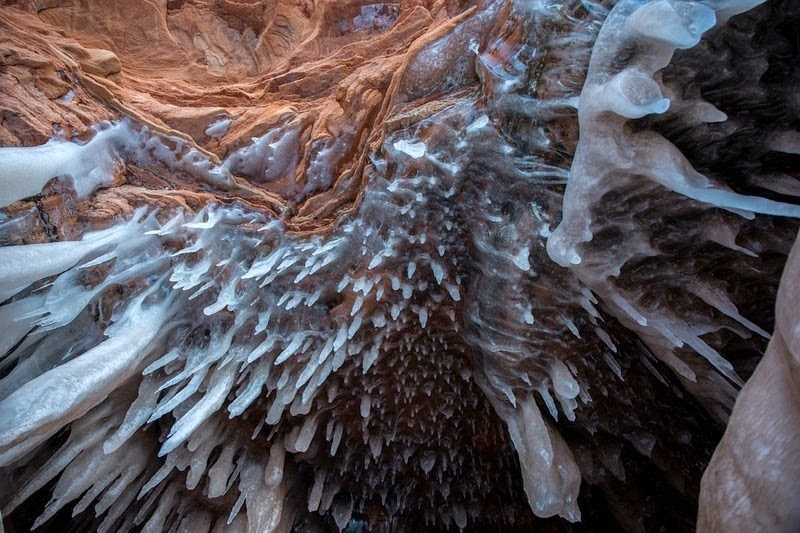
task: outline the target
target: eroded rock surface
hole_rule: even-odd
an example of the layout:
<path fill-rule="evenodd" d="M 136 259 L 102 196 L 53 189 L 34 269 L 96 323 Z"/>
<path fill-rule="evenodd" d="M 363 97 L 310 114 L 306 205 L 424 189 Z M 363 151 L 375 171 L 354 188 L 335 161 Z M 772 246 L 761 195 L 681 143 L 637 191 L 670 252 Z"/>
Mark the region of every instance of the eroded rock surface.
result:
<path fill-rule="evenodd" d="M 0 462 L 3 466 L 0 500 L 7 529 L 188 531 L 649 530 L 693 529 L 700 480 L 741 386 L 761 358 L 773 328 L 777 283 L 798 228 L 798 140 L 798 7 L 787 1 L 604 2 L 430 1 L 185 1 L 161 2 L 2 2 L 0 12 L 0 221 Z M 741 452 L 730 433 L 716 462 Z"/>
<path fill-rule="evenodd" d="M 800 346 L 798 322 L 798 303 L 800 299 L 800 247 L 795 244 L 784 271 L 777 302 L 776 330 L 764 356 L 738 397 L 727 428 L 703 478 L 698 527 L 700 531 L 748 530 L 753 531 L 795 531 L 800 525 L 800 503 L 796 497 L 800 475 L 797 463 L 800 422 L 800 405 L 798 401 L 798 389 Z"/>

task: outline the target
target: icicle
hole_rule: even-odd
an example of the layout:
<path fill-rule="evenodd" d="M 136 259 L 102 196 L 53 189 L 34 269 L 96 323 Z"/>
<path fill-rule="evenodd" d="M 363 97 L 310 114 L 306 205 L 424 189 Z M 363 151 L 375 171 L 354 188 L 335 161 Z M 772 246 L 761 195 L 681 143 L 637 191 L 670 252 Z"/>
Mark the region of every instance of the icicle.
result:
<path fill-rule="evenodd" d="M 613 353 L 617 353 L 617 348 L 608 334 L 605 330 L 599 327 L 594 327 L 595 331 L 598 336 L 604 343 L 608 347 L 612 350 Z"/>
<path fill-rule="evenodd" d="M 270 454 L 269 461 L 265 469 L 264 478 L 266 484 L 271 487 L 276 487 L 282 482 L 284 474 L 286 450 L 282 439 L 277 439 L 270 448 Z"/>
<path fill-rule="evenodd" d="M 331 347 L 334 350 L 339 350 L 343 346 L 347 339 L 347 331 L 348 331 L 346 326 L 342 325 L 339 329 Z M 327 349 L 327 343 L 326 346 Z"/>
<path fill-rule="evenodd" d="M 620 309 L 631 317 L 641 326 L 647 326 L 648 322 L 646 318 L 639 313 L 624 297 L 616 293 L 615 293 L 610 296 L 610 298 Z"/>
<path fill-rule="evenodd" d="M 88 234 L 80 241 L 70 241 L 39 244 L 0 247 L 0 303 L 16 294 L 31 284 L 37 281 L 65 271 L 73 266 L 89 254 L 101 247 L 113 242 L 115 238 L 122 238 L 129 226 L 125 225 L 114 229 Z"/>
<path fill-rule="evenodd" d="M 297 352 L 297 350 L 300 346 L 303 340 L 306 338 L 307 334 L 303 333 L 296 333 L 292 338 L 291 342 L 279 355 L 275 360 L 274 365 L 278 365 L 282 363 Z"/>
<path fill-rule="evenodd" d="M 349 493 L 345 493 L 343 498 L 341 498 L 334 504 L 333 511 L 334 521 L 341 532 L 349 523 L 352 515 L 353 505 L 353 501 Z"/>
<path fill-rule="evenodd" d="M 109 416 L 109 411 L 115 407 L 109 402 L 95 408 L 73 423 L 67 442 L 56 452 L 48 460 L 42 467 L 37 470 L 33 476 L 29 477 L 3 510 L 6 514 L 10 513 L 19 505 L 57 476 L 63 472 L 70 463 L 83 451 L 91 449 L 106 436 L 106 431 L 97 427 Z"/>
<path fill-rule="evenodd" d="M 571 319 L 564 319 L 564 322 L 570 331 L 577 339 L 581 339 L 581 337 L 579 331 L 577 327 Z"/>
<path fill-rule="evenodd" d="M 437 283 L 437 284 L 441 285 L 444 275 L 444 271 L 441 265 L 432 261 L 430 265 Z"/>
<path fill-rule="evenodd" d="M 367 395 L 363 395 L 361 399 L 360 406 L 360 413 L 362 418 L 367 419 L 369 418 L 371 405 L 371 398 Z"/>
<path fill-rule="evenodd" d="M 383 442 L 381 435 L 373 435 L 369 437 L 369 442 L 370 450 L 374 459 L 377 460 L 382 450 Z"/>
<path fill-rule="evenodd" d="M 316 512 L 319 508 L 326 476 L 326 470 L 317 470 L 314 477 L 314 482 L 308 500 L 308 512 Z"/>
<path fill-rule="evenodd" d="M 550 415 L 554 420 L 558 421 L 558 412 L 554 401 L 547 387 L 545 386 L 541 386 L 536 389 L 540 394 L 544 401 Z"/>
<path fill-rule="evenodd" d="M 260 278 L 268 274 L 279 260 L 283 257 L 287 250 L 283 248 L 279 248 L 267 257 L 256 261 L 248 272 L 242 275 L 242 279 L 256 278 Z"/>
<path fill-rule="evenodd" d="M 353 320 L 348 330 L 347 335 L 348 340 L 352 339 L 356 333 L 359 329 L 362 323 L 362 319 L 361 315 L 357 315 Z"/>
<path fill-rule="evenodd" d="M 379 352 L 380 348 L 380 344 L 376 343 L 367 353 L 363 358 L 362 363 L 362 373 L 366 374 L 377 359 Z"/>
<path fill-rule="evenodd" d="M 618 379 L 624 380 L 623 374 L 619 365 L 615 358 L 609 353 L 604 351 L 603 356 L 604 359 Z"/>
<path fill-rule="evenodd" d="M 156 509 L 152 514 L 142 530 L 142 533 L 160 533 L 164 531 L 164 524 L 169 514 L 173 511 L 173 507 L 178 488 L 175 484 L 171 484 L 166 489 L 163 494 L 158 500 L 158 505 Z M 137 519 L 140 520 L 145 515 L 137 515 Z"/>
<path fill-rule="evenodd" d="M 337 422 L 334 431 L 331 443 L 330 455 L 335 456 L 342 438 L 343 430 L 343 426 L 341 422 Z"/>
<path fill-rule="evenodd" d="M 35 529 L 48 520 L 63 507 L 78 498 L 81 494 L 86 493 L 83 499 L 78 502 L 74 511 L 76 513 L 87 506 L 114 480 L 121 476 L 137 476 L 147 467 L 147 456 L 153 451 L 142 447 L 142 443 L 138 442 L 138 446 L 126 447 L 124 455 L 127 461 L 122 461 L 120 456 L 115 454 L 107 455 L 100 453 L 82 453 L 67 467 L 53 490 L 53 494 L 44 511 L 33 524 Z"/>
<path fill-rule="evenodd" d="M 150 423 L 173 411 L 179 405 L 196 392 L 200 387 L 208 371 L 208 367 L 203 367 L 195 372 L 187 385 L 171 397 L 167 395 L 150 416 L 147 422 Z M 186 370 L 166 383 L 162 384 L 159 388 L 159 392 L 172 386 L 176 383 L 183 381 L 184 379 L 183 373 L 188 372 Z"/>
<path fill-rule="evenodd" d="M 423 471 L 426 475 L 430 474 L 436 462 L 436 456 L 435 452 L 431 451 L 425 451 L 420 461 L 420 465 Z"/>
<path fill-rule="evenodd" d="M 358 296 L 355 300 L 351 311 L 350 314 L 351 317 L 355 315 L 361 308 L 364 300 L 362 296 Z"/>
<path fill-rule="evenodd" d="M 457 285 L 450 284 L 445 282 L 444 286 L 449 293 L 453 301 L 457 302 L 461 300 L 460 293 Z"/>
<path fill-rule="evenodd" d="M 428 317 L 428 309 L 423 306 L 421 306 L 418 310 L 418 315 L 421 327 L 424 329 L 426 328 Z"/>
<path fill-rule="evenodd" d="M 688 289 L 694 294 L 713 307 L 769 341 L 771 337 L 770 334 L 752 322 L 743 317 L 738 311 L 735 305 L 723 291 L 708 285 L 696 285 Z"/>
<path fill-rule="evenodd" d="M 208 494 L 209 498 L 217 498 L 226 493 L 229 486 L 228 481 L 233 470 L 233 460 L 236 450 L 236 446 L 232 444 L 228 444 L 223 446 L 219 456 L 214 464 L 208 471 Z"/>
<path fill-rule="evenodd" d="M 221 407 L 231 389 L 236 373 L 231 369 L 226 372 L 217 371 L 212 378 L 210 386 L 205 395 L 182 417 L 171 428 L 168 439 L 163 444 L 158 455 L 163 456 L 173 450 L 190 436 L 204 421 Z"/>
<path fill-rule="evenodd" d="M 462 530 L 466 527 L 467 523 L 467 517 L 464 507 L 458 504 L 455 504 L 452 509 L 453 518 L 458 528 Z"/>
<path fill-rule="evenodd" d="M 504 405 L 495 404 L 498 413 L 506 422 L 510 437 L 519 456 L 525 491 L 534 514 L 543 518 L 558 515 L 572 522 L 580 520 L 580 512 L 577 506 L 577 499 L 581 476 L 570 449 L 558 432 L 544 421 L 532 397 L 526 397 L 519 400 L 519 406 L 513 410 Z"/>
<path fill-rule="evenodd" d="M 269 485 L 264 483 L 261 464 L 254 462 L 249 462 L 242 469 L 240 488 L 245 500 L 247 513 L 248 531 L 272 533 L 277 530 L 283 510 L 283 506 L 286 495 L 286 483 L 280 483 L 276 485 Z"/>
<path fill-rule="evenodd" d="M 305 419 L 300 431 L 300 432 L 294 445 L 295 450 L 299 453 L 302 453 L 307 451 L 316 432 L 318 420 L 318 416 L 310 416 Z"/>
<path fill-rule="evenodd" d="M 140 428 L 143 426 L 155 408 L 158 400 L 158 393 L 156 392 L 159 385 L 157 380 L 149 377 L 145 377 L 140 384 L 136 400 L 132 403 L 127 412 L 123 422 L 112 436 L 107 439 L 103 446 L 104 453 L 108 454 L 114 452 Z"/>
<path fill-rule="evenodd" d="M 556 394 L 565 398 L 571 399 L 576 397 L 580 391 L 580 387 L 566 366 L 560 360 L 556 359 L 551 363 L 550 374 Z"/>
<path fill-rule="evenodd" d="M 169 317 L 169 303 L 143 309 L 133 302 L 110 338 L 91 350 L 40 376 L 26 384 L 0 403 L 0 427 L 5 428 L 0 438 L 0 464 L 8 464 L 21 457 L 48 438 L 68 423 L 81 416 L 104 399 L 122 383 L 141 370 L 140 365 L 151 343 L 163 329 L 165 323 Z"/>

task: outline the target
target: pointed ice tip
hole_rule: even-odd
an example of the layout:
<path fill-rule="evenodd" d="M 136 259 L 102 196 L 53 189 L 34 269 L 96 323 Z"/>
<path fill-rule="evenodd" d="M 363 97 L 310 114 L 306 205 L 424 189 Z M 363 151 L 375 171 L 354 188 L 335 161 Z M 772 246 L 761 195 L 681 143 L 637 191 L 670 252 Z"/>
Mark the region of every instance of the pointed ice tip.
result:
<path fill-rule="evenodd" d="M 103 444 L 103 451 L 105 455 L 108 455 L 116 451 L 121 443 L 112 443 L 110 438 Z"/>
<path fill-rule="evenodd" d="M 715 10 L 718 23 L 721 24 L 725 22 L 730 18 L 738 14 L 743 13 L 765 2 L 767 0 L 704 0 L 702 3 L 707 5 Z"/>
<path fill-rule="evenodd" d="M 572 523 L 581 522 L 581 515 L 580 511 L 578 507 L 574 502 L 570 502 L 566 509 L 563 509 L 561 514 L 559 515 L 563 518 Z"/>
<path fill-rule="evenodd" d="M 157 454 L 158 458 L 163 457 L 167 455 L 175 447 L 172 442 L 171 443 L 169 437 L 160 448 Z"/>
<path fill-rule="evenodd" d="M 423 143 L 411 143 L 406 140 L 399 140 L 394 143 L 393 147 L 397 150 L 404 153 L 414 159 L 421 158 L 426 152 L 426 145 Z"/>

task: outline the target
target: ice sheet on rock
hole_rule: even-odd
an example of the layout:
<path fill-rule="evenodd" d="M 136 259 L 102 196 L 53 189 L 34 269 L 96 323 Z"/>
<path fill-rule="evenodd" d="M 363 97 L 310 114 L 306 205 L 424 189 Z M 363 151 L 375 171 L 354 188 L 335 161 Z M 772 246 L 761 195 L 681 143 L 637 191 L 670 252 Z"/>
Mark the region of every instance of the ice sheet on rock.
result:
<path fill-rule="evenodd" d="M 0 148 L 0 207 L 4 207 L 14 202 L 39 193 L 51 178 L 68 175 L 74 179 L 76 189 L 81 196 L 86 196 L 99 187 L 111 183 L 114 177 L 114 162 L 121 147 L 128 143 L 135 135 L 126 123 L 119 123 L 101 130 L 88 142 L 82 145 L 67 141 L 50 140 L 46 144 L 36 147 Z"/>
<path fill-rule="evenodd" d="M 115 166 L 122 158 L 139 163 L 163 162 L 173 169 L 187 172 L 205 181 L 230 186 L 232 180 L 228 169 L 213 162 L 208 155 L 190 146 L 182 138 L 166 136 L 136 125 L 130 119 L 114 123 L 104 123 L 95 128 L 96 133 L 92 139 L 84 144 L 54 139 L 43 145 L 35 147 L 0 147 L 0 208 L 39 193 L 50 179 L 61 176 L 71 176 L 76 191 L 80 197 L 86 197 L 98 188 L 112 183 L 115 176 Z"/>
<path fill-rule="evenodd" d="M 339 23 L 343 31 L 368 32 L 381 32 L 387 30 L 395 23 L 400 11 L 400 4 L 394 3 L 376 3 L 364 5 L 360 7 L 360 14 L 353 18 L 349 26 L 344 28 L 344 20 Z"/>
<path fill-rule="evenodd" d="M 24 318 L 30 313 L 40 308 L 44 301 L 43 295 L 33 295 L 26 298 L 12 302 L 0 307 L 0 322 L 3 326 L 3 334 L 0 338 L 0 361 L 34 326 L 34 318 Z"/>
<path fill-rule="evenodd" d="M 423 143 L 413 143 L 403 139 L 402 139 L 392 143 L 395 149 L 409 156 L 414 159 L 418 159 L 424 156 L 426 152 L 426 145 Z"/>
<path fill-rule="evenodd" d="M 227 132 L 230 126 L 234 119 L 228 118 L 222 118 L 212 123 L 206 128 L 205 133 L 206 136 L 217 138 L 224 136 Z"/>
<path fill-rule="evenodd" d="M 731 17 L 738 14 L 743 13 L 765 2 L 767 0 L 701 0 L 701 3 L 715 10 L 717 19 L 720 24 L 725 23 Z"/>
<path fill-rule="evenodd" d="M 224 167 L 235 173 L 244 175 L 259 183 L 275 182 L 287 176 L 293 177 L 295 168 L 298 164 L 300 151 L 298 146 L 302 132 L 300 123 L 293 123 L 283 127 L 275 128 L 261 137 L 253 138 L 252 144 L 230 154 L 224 162 Z"/>

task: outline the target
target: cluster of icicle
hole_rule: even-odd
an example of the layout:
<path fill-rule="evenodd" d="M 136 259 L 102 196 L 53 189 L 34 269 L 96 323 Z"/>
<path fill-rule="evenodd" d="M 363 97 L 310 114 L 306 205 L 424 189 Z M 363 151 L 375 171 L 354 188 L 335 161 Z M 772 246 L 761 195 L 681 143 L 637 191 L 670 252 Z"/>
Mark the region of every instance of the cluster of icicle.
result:
<path fill-rule="evenodd" d="M 675 51 L 696 46 L 705 32 L 758 5 L 765 0 L 703 0 L 699 1 L 647 0 L 628 0 L 618 3 L 607 18 L 595 44 L 579 106 L 580 136 L 564 198 L 563 220 L 548 239 L 547 250 L 553 261 L 571 270 L 582 283 L 600 297 L 608 310 L 628 328 L 638 333 L 655 355 L 674 370 L 695 395 L 715 395 L 717 417 L 726 419 L 741 380 L 730 363 L 701 337 L 720 329 L 719 323 L 686 320 L 680 309 L 670 310 L 640 302 L 641 295 L 617 282 L 622 267 L 629 261 L 659 254 L 645 232 L 627 232 L 625 246 L 613 251 L 592 245 L 593 229 L 597 215 L 592 207 L 601 205 L 604 197 L 618 191 L 647 190 L 659 195 L 659 187 L 712 207 L 726 210 L 751 220 L 758 214 L 800 217 L 800 206 L 736 193 L 723 184 L 714 182 L 697 172 L 676 146 L 654 131 L 633 131 L 628 122 L 648 115 L 665 113 L 671 106 L 657 72 L 668 65 Z M 745 329 L 739 335 L 746 336 L 751 332 L 769 339 L 769 334 L 740 314 L 724 290 L 710 284 L 693 282 L 683 288 Z M 694 388 L 698 381 L 695 369 L 675 355 L 675 350 L 688 346 L 714 366 L 720 374 L 703 376 L 716 384 L 704 391 Z M 752 257 L 757 254 L 736 244 L 737 225 L 721 223 L 708 231 L 707 239 Z M 708 102 L 698 99 L 692 109 L 698 114 L 689 121 L 724 122 L 728 117 Z"/>
<path fill-rule="evenodd" d="M 606 282 L 615 266 L 584 262 L 580 251 L 592 239 L 586 206 L 624 172 L 639 179 L 652 179 L 682 194 L 732 210 L 797 216 L 798 208 L 716 189 L 689 168 L 678 151 L 655 137 L 637 138 L 623 128 L 626 120 L 667 108 L 652 74 L 668 62 L 674 48 L 692 46 L 716 21 L 751 7 L 754 2 L 716 0 L 685 2 L 624 0 L 611 12 L 597 41 L 587 83 L 580 101 L 581 142 L 571 171 L 562 224 L 550 235 L 550 217 L 534 202 L 515 210 L 515 223 L 491 197 L 505 184 L 477 182 L 466 216 L 451 200 L 469 176 L 456 154 L 484 151 L 501 170 L 514 152 L 493 129 L 490 115 L 472 108 L 458 112 L 466 122 L 444 149 L 398 133 L 388 136 L 383 148 L 399 177 L 387 176 L 388 161 L 374 157 L 375 172 L 354 217 L 340 219 L 331 230 L 315 235 L 291 235 L 284 222 L 234 206 L 210 206 L 198 213 L 157 213 L 143 209 L 103 230 L 86 233 L 80 240 L 0 248 L 0 369 L 0 464 L 27 475 L 23 485 L 2 510 L 5 515 L 56 478 L 52 496 L 36 526 L 71 504 L 74 516 L 93 505 L 101 530 L 271 531 L 292 526 L 299 510 L 287 498 L 297 464 L 365 465 L 365 487 L 385 486 L 394 464 L 417 462 L 419 475 L 444 477 L 463 468 L 463 458 L 427 453 L 414 438 L 436 439 L 437 424 L 459 414 L 444 400 L 435 418 L 414 421 L 417 438 L 385 426 L 392 396 L 432 395 L 431 384 L 449 383 L 456 399 L 476 384 L 505 423 L 520 464 L 529 503 L 537 516 L 580 519 L 577 500 L 581 476 L 571 451 L 551 421 L 562 413 L 569 421 L 591 398 L 575 364 L 542 354 L 545 342 L 582 337 L 572 318 L 580 312 L 617 375 L 616 346 L 603 327 L 598 301 L 648 341 L 655 353 L 681 373 L 692 372 L 669 350 L 686 342 L 734 381 L 731 367 L 699 338 L 701 334 L 674 317 L 650 317 Z M 219 184 L 229 181 L 228 165 L 214 166 L 199 152 L 123 123 L 104 128 L 85 146 L 63 141 L 33 148 L 0 151 L 0 206 L 34 195 L 54 176 L 70 174 L 81 196 L 112 182 L 114 167 L 126 161 L 154 161 Z M 307 512 L 330 513 L 341 530 L 347 526 L 359 500 L 320 466 L 308 490 Z M 392 383 L 375 382 L 354 393 L 355 374 L 366 380 L 384 360 L 399 352 L 415 355 Z M 493 107 L 518 102 L 501 95 L 516 83 L 512 72 L 494 72 L 488 58 L 481 75 Z M 576 273 L 557 287 L 533 286 L 545 266 L 544 238 L 552 259 Z M 456 500 L 429 520 L 464 528 L 477 511 Z M 539 165 L 536 171 L 516 173 L 517 184 L 563 183 L 563 169 Z M 613 73 L 609 66 L 622 43 L 636 42 L 642 57 L 632 68 Z M 43 465 L 28 465 L 36 451 L 68 427 L 68 437 Z M 721 294 L 705 292 L 704 300 L 760 334 Z M 355 394 L 361 417 L 358 432 L 335 407 Z M 529 299 L 533 291 L 564 308 L 558 313 Z M 362 439 L 370 452 L 360 457 L 341 443 Z M 193 490 L 220 504 L 212 510 L 193 504 Z M 458 362 L 453 353 L 481 353 L 482 364 Z M 546 404 L 549 419 L 541 414 L 533 392 Z M 443 497 L 459 488 L 442 485 Z M 241 425 L 253 430 L 243 439 Z"/>
<path fill-rule="evenodd" d="M 444 163 L 430 154 L 412 154 L 409 164 L 422 157 L 442 174 L 389 181 L 377 177 L 366 193 L 357 219 L 342 222 L 326 235 L 294 236 L 285 231 L 284 223 L 234 207 L 211 206 L 196 214 L 168 214 L 142 210 L 104 230 L 89 232 L 77 241 L 0 247 L 0 320 L 5 331 L 0 346 L 7 375 L 0 382 L 0 463 L 22 470 L 31 453 L 63 429 L 70 428 L 68 440 L 40 467 L 28 472 L 29 477 L 2 511 L 7 514 L 56 477 L 52 498 L 34 525 L 41 525 L 66 505 L 73 504 L 73 516 L 93 505 L 95 514 L 105 516 L 99 530 L 142 528 L 159 532 L 167 523 L 197 532 L 214 524 L 217 530 L 270 531 L 279 526 L 287 486 L 284 474 L 285 455 L 323 454 L 347 456 L 351 451 L 338 449 L 347 428 L 329 412 L 340 387 L 331 376 L 355 365 L 366 376 L 382 354 L 413 351 L 421 362 L 449 349 L 446 337 L 462 328 L 456 314 L 463 297 L 459 262 L 465 250 L 455 213 L 446 203 L 455 190 L 458 165 Z M 581 476 L 561 438 L 550 434 L 531 396 L 516 410 L 504 400 L 511 388 L 495 377 L 478 381 L 494 396 L 526 467 L 526 488 L 539 514 L 578 517 L 575 501 Z M 3 179 L 9 182 L 55 173 L 37 162 L 45 148 L 63 156 L 77 182 L 81 179 L 81 156 L 95 150 L 110 162 L 148 158 L 174 165 L 174 150 L 156 151 L 159 139 L 126 123 L 105 128 L 86 146 L 63 142 L 30 149 L 7 149 L 3 156 L 16 164 L 5 167 Z M 363 393 L 360 409 L 373 462 L 397 461 L 380 455 L 384 445 L 407 449 L 406 464 L 422 434 L 436 442 L 437 420 L 408 419 L 416 428 L 409 437 L 368 421 L 383 418 L 384 399 L 397 392 L 371 385 L 380 392 L 375 399 Z M 470 373 L 445 353 L 438 355 L 430 374 L 420 365 L 404 372 L 395 384 L 413 397 L 417 388 L 429 396 L 431 383 L 472 380 Z M 338 485 L 321 470 L 309 492 L 309 512 L 332 513 L 340 529 L 350 521 L 354 498 L 336 498 Z M 201 486 L 212 501 L 235 489 L 239 494 L 224 521 L 191 505 L 186 493 Z M 482 254 L 508 261 L 521 275 L 529 271 L 527 236 L 517 235 L 506 252 L 481 242 Z M 580 388 L 563 363 L 552 364 L 552 393 L 571 414 Z M 269 453 L 248 451 L 254 445 L 238 435 L 228 419 L 243 416 L 253 404 L 260 404 L 252 438 L 267 439 Z M 425 454 L 417 458 L 422 476 L 462 471 L 463 458 Z M 463 528 L 468 523 L 465 506 L 458 502 L 429 521 L 445 519 Z M 475 396 L 456 389 L 441 405 L 441 419 L 453 417 L 452 398 Z M 554 412 L 547 371 L 537 379 Z M 466 136 L 486 126 L 486 115 L 476 115 Z M 534 321 L 529 304 L 519 318 L 522 325 Z M 533 209 L 528 217 L 544 229 L 543 216 Z M 502 220 L 488 212 L 483 223 L 496 225 Z M 403 142 L 390 140 L 401 157 Z M 566 470 L 561 469 L 560 456 L 568 457 Z M 119 136 L 113 144 L 105 140 L 111 133 Z M 199 174 L 210 166 L 201 160 Z M 442 229 L 432 237 L 428 227 Z"/>

